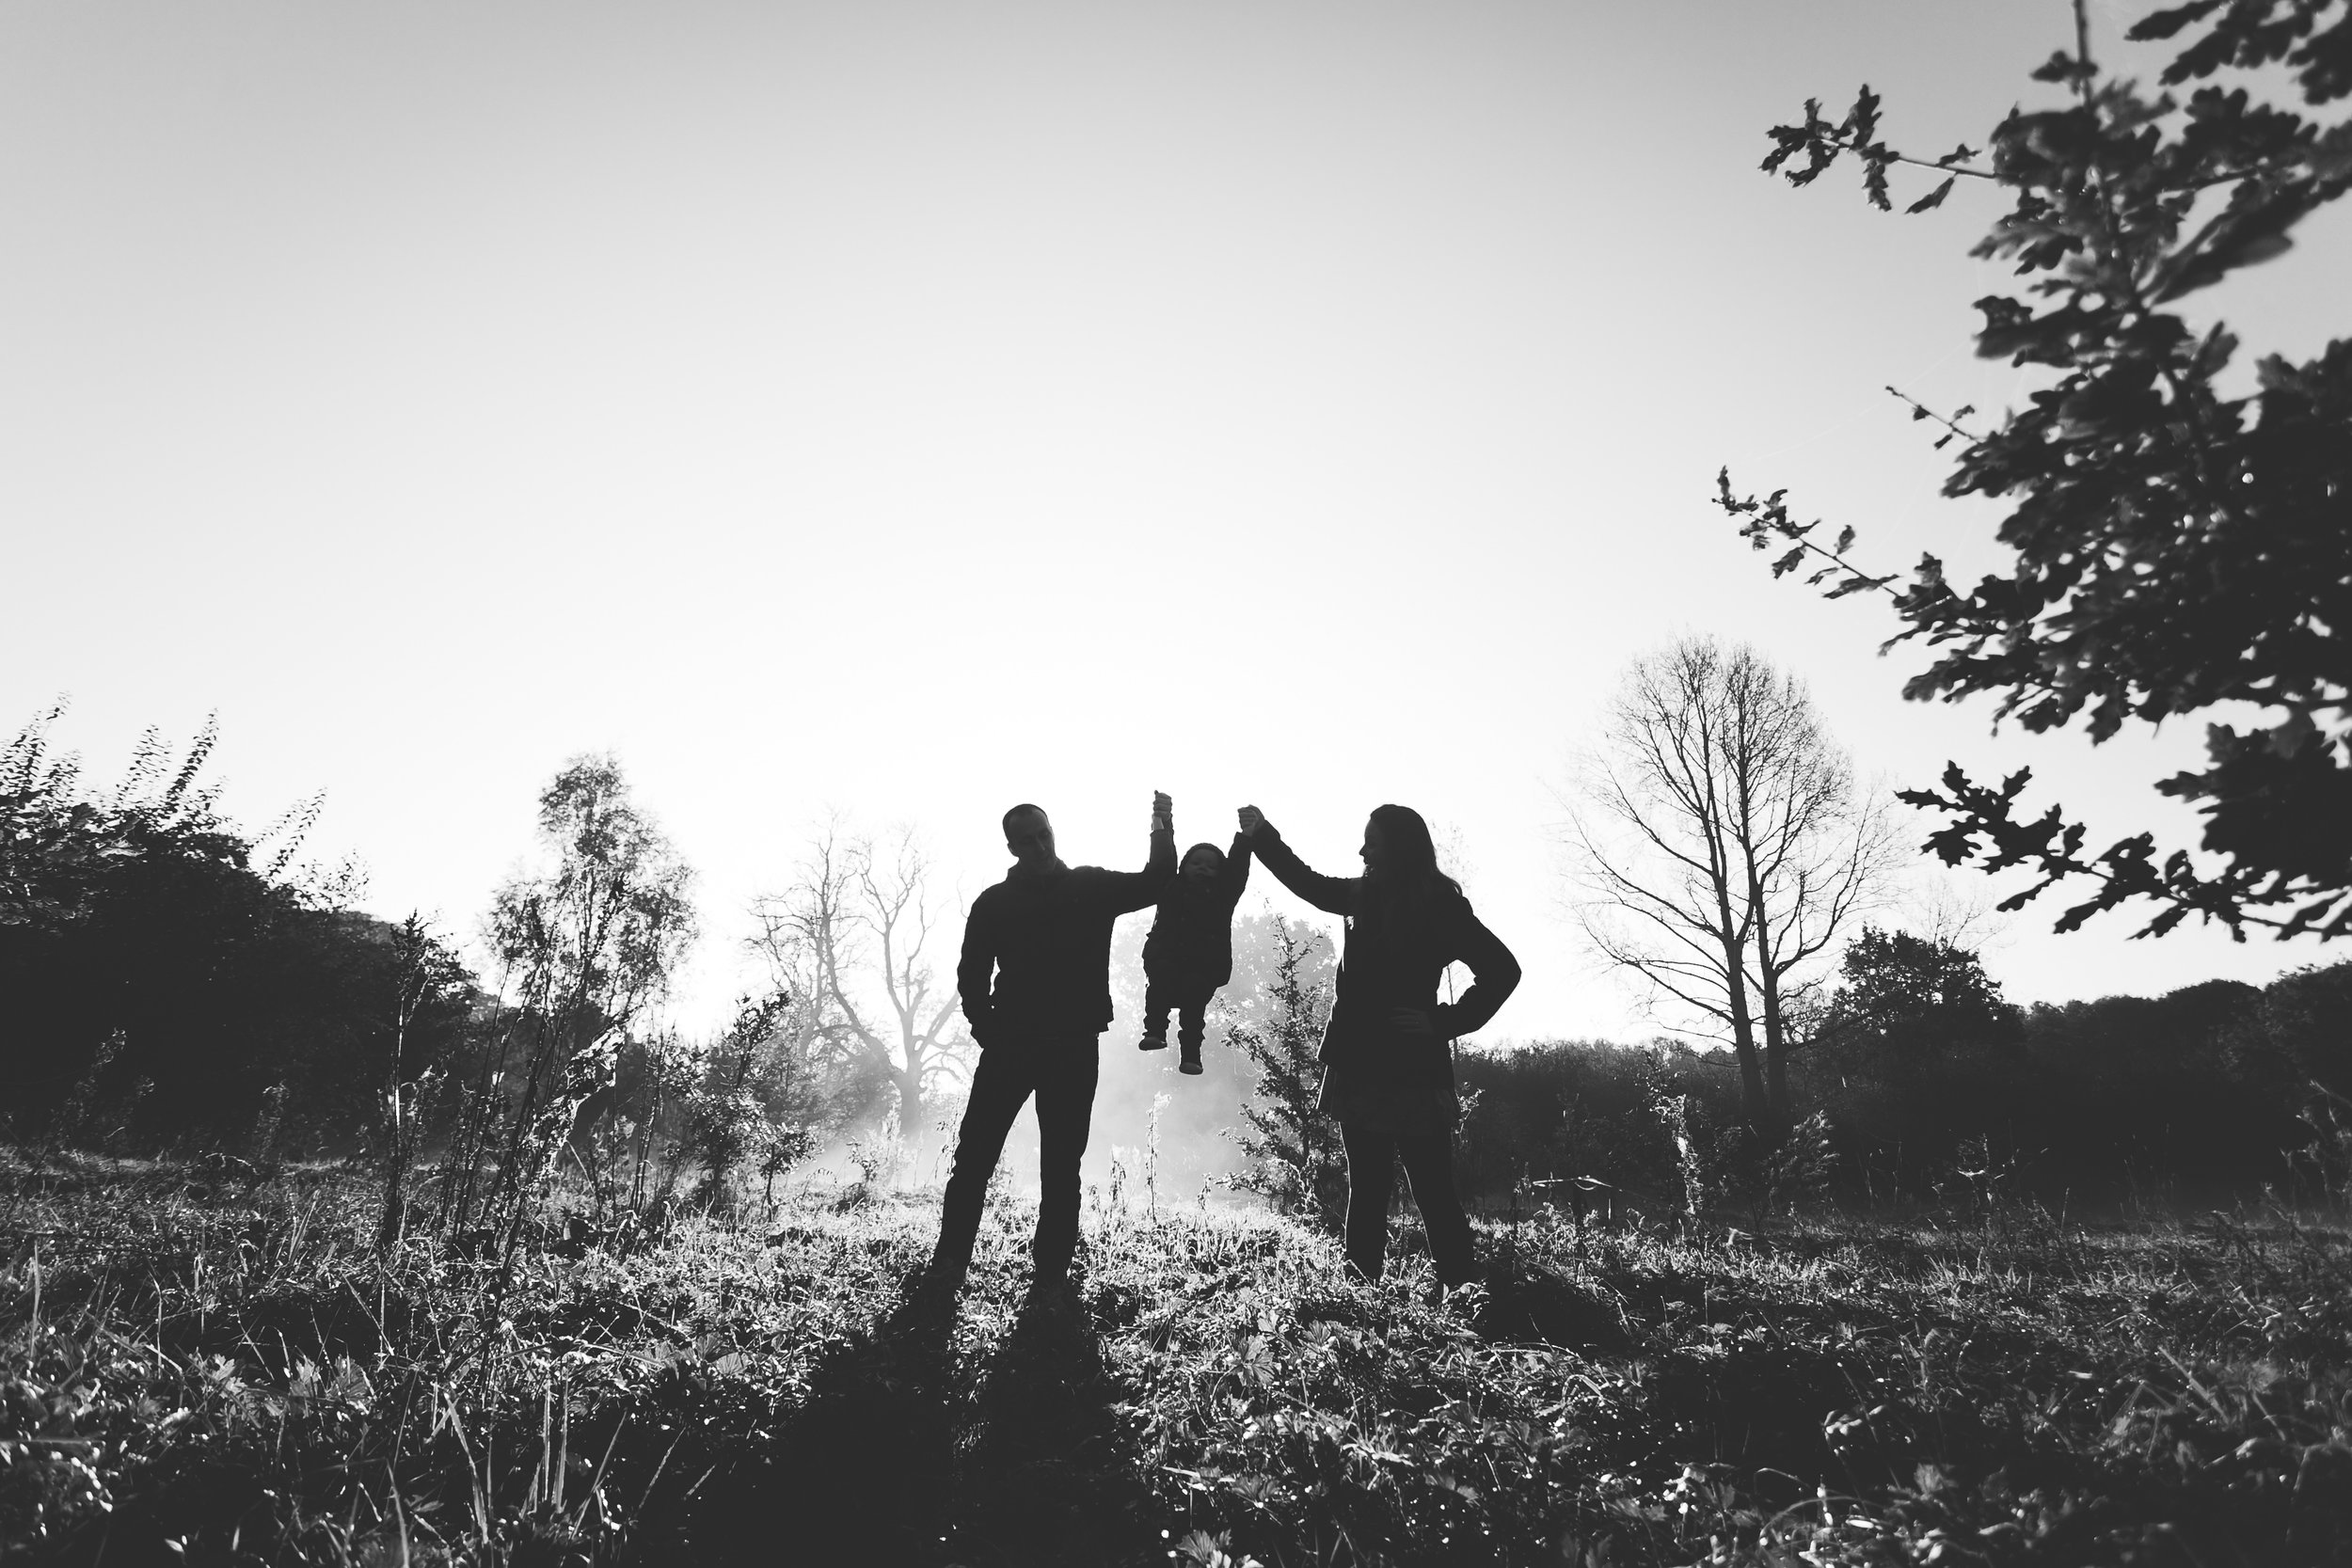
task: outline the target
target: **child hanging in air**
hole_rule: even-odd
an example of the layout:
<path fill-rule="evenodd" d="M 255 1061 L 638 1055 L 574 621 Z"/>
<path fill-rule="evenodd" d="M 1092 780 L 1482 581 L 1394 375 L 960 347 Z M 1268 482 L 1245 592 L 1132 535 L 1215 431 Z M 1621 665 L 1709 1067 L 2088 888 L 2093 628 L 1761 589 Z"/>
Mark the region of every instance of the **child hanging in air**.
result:
<path fill-rule="evenodd" d="M 1142 952 L 1147 983 L 1144 1033 L 1137 1048 L 1150 1052 L 1167 1046 L 1167 1015 L 1172 1007 L 1179 1015 L 1180 1071 L 1189 1075 L 1200 1074 L 1205 1006 L 1216 991 L 1232 978 L 1232 916 L 1248 880 L 1250 860 L 1249 838 L 1237 833 L 1229 853 L 1205 841 L 1188 849 L 1162 898 Z"/>

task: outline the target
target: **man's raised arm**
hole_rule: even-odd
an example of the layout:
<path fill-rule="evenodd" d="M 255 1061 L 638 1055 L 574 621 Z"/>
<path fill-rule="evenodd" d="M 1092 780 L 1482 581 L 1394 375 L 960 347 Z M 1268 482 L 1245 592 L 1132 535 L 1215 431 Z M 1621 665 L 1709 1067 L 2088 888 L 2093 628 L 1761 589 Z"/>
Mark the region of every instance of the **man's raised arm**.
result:
<path fill-rule="evenodd" d="M 1114 911 L 1121 914 L 1155 905 L 1179 869 L 1172 825 L 1172 804 L 1167 793 L 1155 793 L 1153 798 L 1149 857 L 1145 870 L 1136 873 L 1109 873 L 1108 883 Z"/>

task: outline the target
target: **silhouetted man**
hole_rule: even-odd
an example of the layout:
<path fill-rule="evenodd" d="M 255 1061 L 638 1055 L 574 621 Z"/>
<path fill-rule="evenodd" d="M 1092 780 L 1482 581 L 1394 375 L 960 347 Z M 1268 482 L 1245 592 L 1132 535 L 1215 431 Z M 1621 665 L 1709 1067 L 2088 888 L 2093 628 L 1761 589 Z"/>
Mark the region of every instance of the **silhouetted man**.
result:
<path fill-rule="evenodd" d="M 1117 917 L 1155 904 L 1176 869 L 1169 799 L 1154 795 L 1147 869 L 1137 874 L 1063 864 L 1047 815 L 1034 804 L 1016 805 L 1002 819 L 1009 850 L 1016 861 L 1003 881 L 981 892 L 970 911 L 957 975 L 962 1007 L 982 1053 L 973 1076 L 944 1203 L 941 1232 L 927 1284 L 952 1291 L 968 1267 L 991 1177 L 1023 1102 L 1035 1094 L 1041 1148 L 1041 1203 L 1034 1246 L 1033 1295 L 1053 1293 L 1065 1282 L 1078 1233 L 1080 1161 L 1088 1142 L 1098 1071 L 1098 1037 L 1114 1017 L 1108 980 L 1108 952 Z"/>

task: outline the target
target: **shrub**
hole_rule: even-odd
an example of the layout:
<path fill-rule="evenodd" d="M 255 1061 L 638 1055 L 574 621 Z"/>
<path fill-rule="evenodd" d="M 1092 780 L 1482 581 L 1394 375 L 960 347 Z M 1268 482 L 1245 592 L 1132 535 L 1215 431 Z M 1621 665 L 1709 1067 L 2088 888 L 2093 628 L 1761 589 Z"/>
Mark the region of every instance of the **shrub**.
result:
<path fill-rule="evenodd" d="M 1300 970 L 1310 956 L 1308 943 L 1278 917 L 1276 971 L 1266 990 L 1267 1016 L 1263 1026 L 1232 1025 L 1228 1039 L 1258 1068 L 1257 1090 L 1243 1113 L 1252 1131 L 1233 1135 L 1248 1164 L 1228 1180 L 1233 1187 L 1264 1195 L 1282 1212 L 1303 1215 L 1336 1229 L 1345 1212 L 1345 1166 L 1335 1123 L 1317 1109 L 1321 1078 L 1319 1052 L 1330 1007 L 1330 990 L 1303 977 Z"/>

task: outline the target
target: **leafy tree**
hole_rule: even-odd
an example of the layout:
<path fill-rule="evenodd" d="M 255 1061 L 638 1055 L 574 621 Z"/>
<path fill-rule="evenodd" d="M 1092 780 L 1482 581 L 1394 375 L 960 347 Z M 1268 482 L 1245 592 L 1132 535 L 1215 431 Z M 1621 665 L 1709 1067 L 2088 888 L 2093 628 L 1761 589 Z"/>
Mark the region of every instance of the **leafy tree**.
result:
<path fill-rule="evenodd" d="M 240 1138 L 272 1102 L 283 1122 L 323 1141 L 359 1140 L 372 1130 L 390 955 L 387 927 L 343 906 L 356 892 L 356 872 L 321 872 L 295 860 L 321 801 L 307 800 L 255 835 L 225 818 L 204 776 L 218 733 L 210 722 L 183 754 L 149 729 L 124 778 L 109 791 L 87 787 L 76 758 L 55 753 L 48 734 L 62 706 L 40 715 L 0 749 L 0 992 L 8 1003 L 0 1036 L 6 1110 L 20 1135 L 153 1146 L 188 1136 L 218 1143 Z M 431 1053 L 449 1044 L 433 1022 Z"/>
<path fill-rule="evenodd" d="M 2001 906 L 2015 910 L 2062 879 L 2090 879 L 2095 889 L 2057 921 L 2061 932 L 2130 901 L 2156 907 L 2140 935 L 2168 932 L 2187 916 L 2326 937 L 2352 932 L 2352 342 L 2338 341 L 2307 363 L 2263 357 L 2251 396 L 2225 396 L 2221 383 L 2239 343 L 2221 325 L 2195 331 L 2173 308 L 2185 296 L 2288 249 L 2295 226 L 2352 183 L 2352 121 L 2326 123 L 2263 97 L 2281 66 L 2312 107 L 2352 95 L 2352 7 L 2344 0 L 2197 0 L 2153 13 L 2129 31 L 2132 40 L 2190 40 L 2160 72 L 2168 90 L 2152 95 L 2094 61 L 2083 0 L 2076 0 L 2076 42 L 2033 73 L 2070 94 L 2059 107 L 2011 110 L 1978 150 L 1915 158 L 1880 139 L 1880 101 L 1866 86 L 1843 120 L 1832 122 L 1809 101 L 1802 124 L 1774 127 L 1765 167 L 1802 186 L 1851 156 L 1873 205 L 1892 211 L 1891 170 L 1903 166 L 1944 175 L 1906 211 L 1935 209 L 1962 178 L 2000 187 L 2011 203 L 1973 253 L 2011 261 L 2030 285 L 1979 300 L 1979 355 L 2047 369 L 2047 383 L 1995 425 L 1912 406 L 1961 449 L 1944 494 L 2004 499 L 2010 568 L 1963 590 L 1928 555 L 1906 589 L 1854 563 L 1851 527 L 1826 546 L 1788 511 L 1785 491 L 1741 498 L 1722 474 L 1717 499 L 1757 549 L 1779 548 L 1774 576 L 1802 569 L 1830 595 L 1887 592 L 1904 626 L 1888 644 L 1916 638 L 1945 651 L 1903 689 L 1915 701 L 1986 694 L 2034 732 L 2084 721 L 2094 744 L 2122 728 L 2244 703 L 2265 711 L 2261 724 L 2210 723 L 2207 766 L 2157 783 L 2160 793 L 2201 803 L 2203 846 L 2220 863 L 2201 871 L 2183 850 L 2161 857 L 2148 832 L 2086 854 L 2087 827 L 2054 806 L 2034 819 L 2018 815 L 2027 770 L 1990 786 L 1950 766 L 1940 786 L 1901 797 L 1948 818 L 1927 843 L 1947 863 L 2030 868 L 2039 879 Z"/>
<path fill-rule="evenodd" d="M 1929 1187 L 1966 1138 L 1996 1134 L 2004 1149 L 2015 1147 L 2021 1122 L 2037 1122 L 2046 1109 L 2047 1086 L 2034 1069 L 2024 1045 L 2024 1013 L 2008 1002 L 1973 950 L 1942 934 L 1926 935 L 1866 926 L 1842 954 L 1837 985 L 1824 1005 L 1798 1070 L 1804 1097 L 1831 1116 L 1847 1152 L 1906 1183 Z"/>
<path fill-rule="evenodd" d="M 502 1023 L 494 1045 L 480 1058 L 442 1204 L 443 1224 L 501 1231 L 509 1255 L 539 1203 L 590 1097 L 611 1084 L 622 1041 L 661 996 L 695 933 L 690 871 L 655 823 L 630 798 L 619 764 L 609 755 L 574 758 L 539 797 L 539 832 L 554 864 L 539 875 L 518 876 L 497 891 L 487 934 L 501 965 Z"/>
<path fill-rule="evenodd" d="M 1987 975 L 1977 954 L 1953 943 L 1866 926 L 1846 950 L 1839 965 L 1842 983 L 1831 999 L 1821 1029 L 1823 1040 L 1848 1046 L 1858 1037 L 1928 1053 L 1940 1053 L 1953 1045 L 2015 1037 L 2022 1025 L 2022 1012 L 2003 997 L 2000 987 Z"/>
<path fill-rule="evenodd" d="M 2352 962 L 2325 967 L 2306 966 L 2276 980 L 2265 993 L 2265 1033 L 2288 1071 L 2301 1081 L 2316 1084 L 2336 1096 L 2352 1098 Z"/>
<path fill-rule="evenodd" d="M 762 1175 L 771 1202 L 774 1179 L 808 1155 L 827 1114 L 814 1077 L 792 1050 L 794 997 L 779 990 L 760 999 L 744 999 L 729 1027 L 702 1053 L 700 1080 L 688 1098 L 680 1143 L 686 1157 L 704 1165 L 703 1201 L 723 1211 L 732 1204 L 732 1179 L 739 1168 L 749 1164 Z"/>
<path fill-rule="evenodd" d="M 1251 1132 L 1234 1135 L 1248 1165 L 1231 1179 L 1232 1186 L 1264 1195 L 1287 1212 L 1304 1214 L 1335 1229 L 1345 1213 L 1345 1160 L 1334 1124 L 1317 1109 L 1322 1073 L 1319 1054 L 1332 992 L 1311 978 L 1317 949 L 1311 942 L 1294 933 L 1285 920 L 1274 916 L 1276 957 L 1272 977 L 1265 987 L 1266 1017 L 1263 1025 L 1232 1024 L 1229 1039 L 1258 1068 L 1257 1092 L 1242 1111 Z"/>

